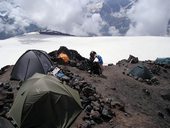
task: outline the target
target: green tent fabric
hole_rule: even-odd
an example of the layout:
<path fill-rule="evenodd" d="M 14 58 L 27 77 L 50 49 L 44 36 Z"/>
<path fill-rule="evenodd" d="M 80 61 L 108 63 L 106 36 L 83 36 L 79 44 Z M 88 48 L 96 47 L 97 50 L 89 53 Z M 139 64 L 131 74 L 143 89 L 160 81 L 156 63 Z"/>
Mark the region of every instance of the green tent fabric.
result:
<path fill-rule="evenodd" d="M 141 65 L 139 65 L 133 68 L 129 71 L 129 74 L 135 77 L 145 79 L 151 79 L 153 76 L 152 72 L 145 66 Z"/>
<path fill-rule="evenodd" d="M 15 120 L 19 128 L 68 128 L 80 113 L 82 109 L 78 92 L 75 90 L 66 85 L 62 84 L 58 79 L 54 77 L 49 75 L 45 75 L 36 73 L 29 79 L 24 82 L 18 92 L 12 107 L 9 113 L 11 117 Z"/>
<path fill-rule="evenodd" d="M 155 61 L 156 64 L 169 65 L 170 65 L 170 57 L 166 57 L 168 58 L 157 58 Z"/>
<path fill-rule="evenodd" d="M 15 128 L 11 123 L 11 122 L 3 117 L 0 116 L 0 128 Z"/>

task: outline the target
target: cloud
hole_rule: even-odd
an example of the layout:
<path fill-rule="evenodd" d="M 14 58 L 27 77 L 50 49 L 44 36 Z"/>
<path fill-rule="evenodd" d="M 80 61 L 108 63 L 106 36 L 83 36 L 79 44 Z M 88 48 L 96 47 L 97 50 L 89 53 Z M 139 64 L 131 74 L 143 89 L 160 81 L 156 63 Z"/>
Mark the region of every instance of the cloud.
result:
<path fill-rule="evenodd" d="M 0 4 L 0 33 L 4 33 L 11 35 L 15 35 L 16 31 L 22 33 L 20 32 L 25 32 L 25 27 L 29 26 L 32 21 L 30 20 L 29 19 L 25 14 L 23 10 L 16 4 L 10 1 L 1 1 Z"/>
<path fill-rule="evenodd" d="M 170 19 L 170 0 L 138 0 L 138 2 L 129 10 L 127 14 L 131 21 L 130 28 L 127 33 L 127 35 L 151 35 L 155 36 L 166 35 L 167 33 L 167 28 L 168 22 Z"/>
<path fill-rule="evenodd" d="M 100 30 L 102 22 L 101 17 L 99 13 L 90 13 L 87 9 L 87 4 L 92 1 L 90 0 L 70 0 L 72 1 L 66 0 L 30 0 L 26 1 L 20 0 L 16 0 L 16 1 L 29 17 L 35 22 L 41 25 L 41 26 L 60 31 L 78 35 L 87 35 L 90 33 L 97 34 L 95 35 L 100 35 Z M 95 2 L 99 0 L 95 0 L 92 2 Z"/>
<path fill-rule="evenodd" d="M 117 30 L 114 26 L 110 26 L 109 29 L 109 34 L 112 36 L 120 36 L 121 34 L 120 35 L 119 30 Z"/>
<path fill-rule="evenodd" d="M 21 31 L 27 31 L 24 29 L 32 23 L 37 24 L 42 27 L 63 32 L 72 34 L 77 35 L 103 35 L 101 34 L 108 35 L 122 35 L 119 28 L 114 24 L 109 24 L 110 20 L 107 21 L 103 15 L 102 17 L 100 12 L 104 2 L 114 2 L 111 0 L 104 1 L 106 0 L 11 0 L 5 1 L 7 0 L 2 0 L 0 3 L 0 16 L 4 16 L 7 15 L 9 20 L 4 22 L 0 17 L 0 32 L 15 33 L 16 30 Z M 156 36 L 161 35 L 166 35 L 167 31 L 167 25 L 170 18 L 170 0 L 138 0 L 131 9 L 127 10 L 123 6 L 119 12 L 108 14 L 108 16 L 114 16 L 110 19 L 115 19 L 116 16 L 119 20 L 124 17 L 128 17 L 131 22 L 130 27 L 126 34 L 127 35 L 152 35 Z M 107 9 L 102 11 L 107 14 Z M 10 24 L 13 19 L 14 23 Z M 119 23 L 116 22 L 119 26 L 120 27 Z M 122 20 L 122 24 L 124 23 Z M 136 1 L 132 0 L 130 1 Z"/>

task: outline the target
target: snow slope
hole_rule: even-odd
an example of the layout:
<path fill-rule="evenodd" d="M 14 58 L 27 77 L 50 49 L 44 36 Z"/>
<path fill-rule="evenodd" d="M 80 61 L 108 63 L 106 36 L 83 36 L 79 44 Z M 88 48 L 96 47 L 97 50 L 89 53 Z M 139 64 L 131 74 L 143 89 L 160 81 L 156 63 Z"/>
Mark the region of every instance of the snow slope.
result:
<path fill-rule="evenodd" d="M 5 40 L 1 40 L 0 43 L 0 68 L 1 68 L 6 65 L 13 65 L 24 52 L 29 49 L 36 49 L 43 50 L 47 52 L 52 52 L 50 51 L 56 50 L 61 46 L 65 46 L 71 49 L 77 50 L 81 55 L 87 58 L 89 58 L 89 53 L 91 50 L 95 50 L 96 52 L 102 56 L 105 64 L 112 63 L 116 64 L 115 63 L 122 59 L 127 59 L 130 53 L 131 54 L 135 56 L 136 56 L 141 60 L 154 60 L 158 57 L 170 57 L 170 37 L 151 37 L 147 36 L 143 37 L 142 36 L 136 37 L 132 37 L 128 36 L 124 37 L 119 36 L 117 37 L 71 37 L 59 36 L 45 35 L 41 35 L 38 33 L 30 33 L 22 36 L 11 38 Z"/>

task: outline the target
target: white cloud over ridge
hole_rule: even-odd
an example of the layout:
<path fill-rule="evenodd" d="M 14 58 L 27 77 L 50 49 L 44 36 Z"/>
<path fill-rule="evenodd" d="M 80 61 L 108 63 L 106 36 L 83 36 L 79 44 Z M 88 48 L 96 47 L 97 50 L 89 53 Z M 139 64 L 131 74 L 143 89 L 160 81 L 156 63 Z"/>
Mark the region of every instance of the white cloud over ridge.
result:
<path fill-rule="evenodd" d="M 15 36 L 16 31 L 23 31 L 23 32 L 25 31 L 25 27 L 29 26 L 32 22 L 25 14 L 23 10 L 24 9 L 22 9 L 16 4 L 9 0 L 4 0 L 0 1 L 0 32 L 3 32 L 7 34 L 14 34 Z"/>
<path fill-rule="evenodd" d="M 138 0 L 138 2 L 129 10 L 128 15 L 132 23 L 130 26 L 130 28 L 127 33 L 127 35 L 151 35 L 158 36 L 165 35 L 167 34 L 167 30 L 168 22 L 170 19 L 170 0 Z"/>
<path fill-rule="evenodd" d="M 33 22 L 43 27 L 46 27 L 50 29 L 68 33 L 76 35 L 102 35 L 101 31 L 106 24 L 108 27 L 107 33 L 111 35 L 121 35 L 115 25 L 109 26 L 100 14 L 100 9 L 102 8 L 102 4 L 105 0 L 2 0 L 0 3 L 0 11 L 6 10 L 6 13 L 0 13 L 0 15 L 5 15 L 7 12 L 10 19 L 15 19 L 14 24 L 6 24 L 0 19 L 0 31 L 13 32 L 18 29 L 25 31 L 25 27 L 30 25 L 29 24 Z M 127 16 L 131 21 L 130 27 L 126 34 L 127 35 L 133 35 L 131 36 L 137 35 L 141 36 L 146 35 L 159 36 L 163 36 L 167 34 L 167 26 L 170 19 L 170 0 L 139 0 L 131 9 L 122 11 L 124 14 L 117 12 L 111 16 Z M 90 7 L 89 5 L 90 2 Z"/>
<path fill-rule="evenodd" d="M 91 0 L 70 0 L 72 1 L 64 0 L 35 0 L 24 1 L 22 0 L 17 0 L 17 1 L 21 7 L 25 10 L 26 14 L 34 21 L 38 23 L 42 26 L 52 29 L 77 35 L 87 35 L 90 33 L 95 33 L 96 35 L 100 35 L 100 31 L 101 23 L 102 21 L 99 13 L 93 13 L 95 14 L 89 13 L 87 12 L 86 5 Z"/>

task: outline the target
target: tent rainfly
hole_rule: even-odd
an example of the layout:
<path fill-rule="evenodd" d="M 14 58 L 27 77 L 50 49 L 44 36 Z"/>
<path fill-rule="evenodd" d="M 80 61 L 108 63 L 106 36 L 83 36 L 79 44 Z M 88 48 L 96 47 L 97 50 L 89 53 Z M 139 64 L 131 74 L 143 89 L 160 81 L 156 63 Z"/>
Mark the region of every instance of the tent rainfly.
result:
<path fill-rule="evenodd" d="M 10 121 L 0 116 L 0 128 L 15 128 L 11 123 Z"/>
<path fill-rule="evenodd" d="M 80 113 L 82 109 L 78 92 L 75 90 L 66 85 L 62 84 L 58 79 L 53 76 L 40 74 L 36 73 L 29 79 L 24 82 L 23 83 L 19 91 L 18 92 L 12 107 L 9 112 L 10 116 L 15 120 L 19 128 L 68 128 Z"/>
<path fill-rule="evenodd" d="M 52 63 L 49 58 L 47 53 L 43 51 L 37 50 L 29 50 L 25 52 L 18 60 L 14 66 L 12 71 L 11 74 L 11 79 L 14 80 L 19 80 L 23 81 L 27 79 L 33 75 L 34 73 L 38 73 L 47 74 L 49 70 L 52 66 Z"/>
<path fill-rule="evenodd" d="M 135 67 L 130 70 L 129 73 L 130 74 L 135 77 L 145 79 L 151 79 L 153 76 L 152 72 L 145 66 L 141 65 L 139 65 Z"/>

